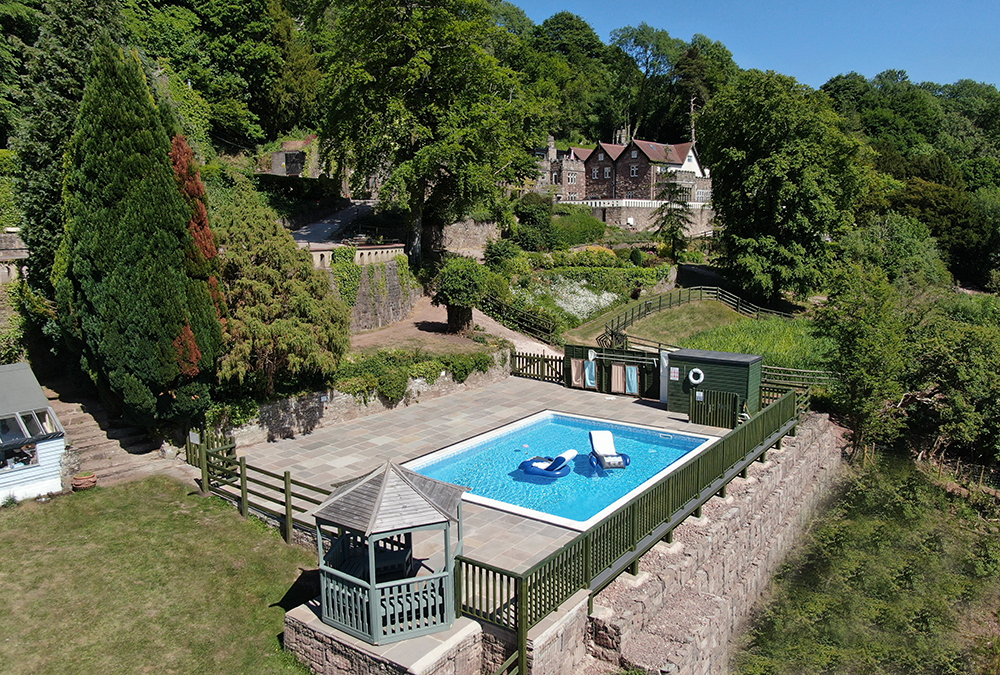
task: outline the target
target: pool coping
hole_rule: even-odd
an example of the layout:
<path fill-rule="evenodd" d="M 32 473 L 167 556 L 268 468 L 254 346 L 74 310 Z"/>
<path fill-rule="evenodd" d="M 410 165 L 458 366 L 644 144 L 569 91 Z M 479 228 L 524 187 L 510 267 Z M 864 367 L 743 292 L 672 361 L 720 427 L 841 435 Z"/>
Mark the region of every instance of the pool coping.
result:
<path fill-rule="evenodd" d="M 472 445 L 477 444 L 494 435 L 501 435 L 529 425 L 541 418 L 557 415 L 611 425 L 637 428 L 662 433 L 705 439 L 701 444 L 693 448 L 586 520 L 579 521 L 467 492 L 462 495 L 463 501 L 553 525 L 577 532 L 586 532 L 620 508 L 720 440 L 720 436 L 674 430 L 663 427 L 626 422 L 550 409 L 544 409 L 405 462 L 401 465 L 414 471 L 425 465 L 462 452 Z"/>

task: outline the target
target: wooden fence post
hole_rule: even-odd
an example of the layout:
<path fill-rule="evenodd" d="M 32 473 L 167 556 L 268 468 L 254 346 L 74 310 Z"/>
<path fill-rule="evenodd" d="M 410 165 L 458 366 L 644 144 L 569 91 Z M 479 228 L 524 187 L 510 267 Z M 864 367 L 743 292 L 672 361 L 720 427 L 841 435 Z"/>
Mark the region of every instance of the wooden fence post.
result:
<path fill-rule="evenodd" d="M 517 632 L 518 668 L 519 675 L 528 675 L 527 661 L 528 605 L 526 594 L 526 581 L 524 575 L 522 574 L 516 578 L 516 583 L 515 587 L 517 596 Z"/>
<path fill-rule="evenodd" d="M 201 472 L 202 492 L 209 493 L 211 490 L 209 483 L 208 460 L 208 450 L 202 437 L 202 441 L 199 445 L 199 456 Z"/>
<path fill-rule="evenodd" d="M 284 488 L 285 510 L 285 537 L 286 543 L 291 544 L 293 537 L 293 516 L 290 472 L 286 470 L 284 473 Z"/>
<path fill-rule="evenodd" d="M 240 503 L 240 513 L 245 519 L 248 515 L 248 499 L 247 476 L 246 457 L 242 455 L 239 459 L 240 483 L 241 496 Z"/>

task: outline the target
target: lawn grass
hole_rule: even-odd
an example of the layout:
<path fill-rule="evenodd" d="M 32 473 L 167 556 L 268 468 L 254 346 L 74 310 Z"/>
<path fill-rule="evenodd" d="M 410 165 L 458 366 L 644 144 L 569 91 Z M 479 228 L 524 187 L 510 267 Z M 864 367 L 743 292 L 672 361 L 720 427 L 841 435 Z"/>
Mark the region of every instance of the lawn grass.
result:
<path fill-rule="evenodd" d="M 678 344 L 684 347 L 738 353 L 763 355 L 765 365 L 778 367 L 813 370 L 825 370 L 825 356 L 830 348 L 829 341 L 814 334 L 812 321 L 804 318 L 788 319 L 775 317 L 756 319 L 743 318 L 739 321 L 717 326 L 682 339 Z"/>
<path fill-rule="evenodd" d="M 625 330 L 628 334 L 663 343 L 681 345 L 686 339 L 709 330 L 749 320 L 719 301 L 698 301 L 655 313 L 637 322 Z"/>
<path fill-rule="evenodd" d="M 223 500 L 197 496 L 188 488 L 167 478 L 155 477 L 143 481 L 62 496 L 44 504 L 31 501 L 0 510 L 0 669 L 0 673 L 64 674 L 71 673 L 307 673 L 292 656 L 281 649 L 278 637 L 283 630 L 284 610 L 280 605 L 300 574 L 300 568 L 316 568 L 315 552 L 284 544 L 278 533 L 254 519 L 245 520 Z"/>

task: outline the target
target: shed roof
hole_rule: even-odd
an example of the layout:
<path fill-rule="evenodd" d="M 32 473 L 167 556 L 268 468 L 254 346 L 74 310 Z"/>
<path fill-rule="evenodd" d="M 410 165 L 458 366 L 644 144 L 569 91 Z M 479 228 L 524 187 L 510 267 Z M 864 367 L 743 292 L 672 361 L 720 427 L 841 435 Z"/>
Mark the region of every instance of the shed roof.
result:
<path fill-rule="evenodd" d="M 314 517 L 370 535 L 443 522 L 447 520 L 458 521 L 461 496 L 468 488 L 454 485 L 423 476 L 388 460 L 383 466 L 368 474 L 338 485 L 328 498 L 311 512 Z"/>
<path fill-rule="evenodd" d="M 752 364 L 763 360 L 763 356 L 695 349 L 682 348 L 675 351 L 670 352 L 669 359 L 692 360 L 704 362 Z"/>
<path fill-rule="evenodd" d="M 31 410 L 45 409 L 49 406 L 49 402 L 27 362 L 21 362 L 12 364 L 0 366 L 0 415 Z"/>

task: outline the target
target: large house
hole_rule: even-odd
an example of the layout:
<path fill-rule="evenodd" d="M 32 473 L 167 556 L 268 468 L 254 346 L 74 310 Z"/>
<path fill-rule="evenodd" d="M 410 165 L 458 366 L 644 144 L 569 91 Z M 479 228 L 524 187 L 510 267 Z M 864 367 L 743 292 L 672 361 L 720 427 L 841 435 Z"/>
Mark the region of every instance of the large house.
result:
<path fill-rule="evenodd" d="M 557 201 L 577 201 L 625 199 L 656 200 L 659 185 L 668 177 L 691 189 L 686 201 L 701 204 L 711 200 L 711 179 L 707 170 L 701 166 L 693 142 L 671 145 L 636 139 L 625 145 L 599 143 L 595 149 L 572 147 L 567 151 L 557 150 L 550 136 L 548 149 L 538 152 L 540 173 L 535 190 L 552 192 Z"/>
<path fill-rule="evenodd" d="M 660 186 L 666 180 L 672 180 L 687 189 L 686 198 L 692 214 L 688 235 L 701 236 L 711 233 L 712 212 L 710 207 L 712 183 L 708 170 L 700 164 L 694 143 L 665 144 L 635 139 L 624 145 L 600 143 L 593 149 L 572 147 L 567 151 L 557 150 L 551 136 L 547 149 L 536 152 L 539 162 L 539 177 L 533 189 L 540 192 L 551 192 L 557 201 L 578 202 L 593 207 L 596 216 L 607 222 L 630 228 L 645 229 L 653 225 L 653 214 L 659 203 L 657 199 Z"/>

